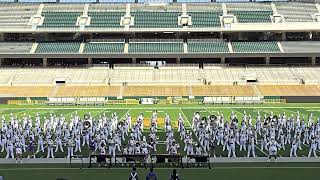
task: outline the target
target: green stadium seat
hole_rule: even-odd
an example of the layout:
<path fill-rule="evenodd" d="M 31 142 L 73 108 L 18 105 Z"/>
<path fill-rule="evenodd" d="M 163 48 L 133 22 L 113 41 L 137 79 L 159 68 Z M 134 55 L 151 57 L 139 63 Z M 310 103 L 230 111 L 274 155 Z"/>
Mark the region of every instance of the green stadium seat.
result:
<path fill-rule="evenodd" d="M 43 26 L 38 26 L 41 28 L 59 28 L 76 27 L 77 19 L 79 17 L 82 15 L 82 12 L 44 12 L 43 11 L 42 16 L 44 16 L 44 21 L 42 25 Z"/>
<path fill-rule="evenodd" d="M 196 53 L 217 52 L 229 52 L 228 45 L 228 43 L 226 42 L 222 42 L 218 41 L 216 42 L 188 42 L 188 52 L 192 53 Z"/>
<path fill-rule="evenodd" d="M 136 12 L 132 12 L 131 15 L 132 16 L 134 17 L 134 26 L 132 27 L 139 28 L 177 28 L 182 27 L 178 25 L 178 16 L 182 13 L 178 12 L 150 12 L 142 11 L 138 11 Z"/>
<path fill-rule="evenodd" d="M 188 27 L 202 28 L 211 27 L 219 27 L 221 26 L 220 21 L 220 17 L 222 14 L 222 12 L 202 12 L 198 11 L 200 12 L 190 12 L 186 13 L 190 16 L 191 16 L 192 23 L 193 24 Z"/>
<path fill-rule="evenodd" d="M 125 16 L 125 12 L 88 12 L 88 16 L 92 18 L 91 19 L 90 26 L 87 27 L 98 28 L 119 28 L 124 27 L 120 25 L 121 17 Z"/>
<path fill-rule="evenodd" d="M 124 43 L 86 43 L 84 50 L 84 53 L 123 53 L 124 51 Z"/>
<path fill-rule="evenodd" d="M 270 23 L 272 22 L 270 16 L 274 14 L 273 13 L 272 11 L 228 11 L 228 14 L 234 14 L 237 18 L 239 23 Z"/>
<path fill-rule="evenodd" d="M 232 42 L 233 51 L 236 52 L 280 52 L 280 50 L 278 46 L 277 42 L 269 41 L 263 41 L 261 42 Z"/>
<path fill-rule="evenodd" d="M 74 42 L 42 42 L 44 43 L 39 43 L 39 44 L 35 52 L 36 53 L 77 53 L 79 52 L 80 44 L 82 43 Z"/>
<path fill-rule="evenodd" d="M 181 42 L 135 42 L 129 44 L 129 53 L 182 53 L 184 52 L 183 47 L 183 43 Z"/>

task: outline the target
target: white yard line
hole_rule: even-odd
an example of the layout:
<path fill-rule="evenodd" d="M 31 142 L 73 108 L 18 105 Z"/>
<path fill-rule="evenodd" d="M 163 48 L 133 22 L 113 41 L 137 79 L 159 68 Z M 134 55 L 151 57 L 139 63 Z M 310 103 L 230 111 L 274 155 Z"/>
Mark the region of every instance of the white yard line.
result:
<path fill-rule="evenodd" d="M 122 118 L 123 120 L 126 115 L 127 114 L 131 111 L 131 108 L 127 110 L 124 114 L 119 120 L 120 120 L 121 122 Z"/>
<path fill-rule="evenodd" d="M 187 122 L 190 128 L 192 128 L 192 126 L 190 122 L 180 107 L 180 111 L 184 117 L 184 118 Z"/>

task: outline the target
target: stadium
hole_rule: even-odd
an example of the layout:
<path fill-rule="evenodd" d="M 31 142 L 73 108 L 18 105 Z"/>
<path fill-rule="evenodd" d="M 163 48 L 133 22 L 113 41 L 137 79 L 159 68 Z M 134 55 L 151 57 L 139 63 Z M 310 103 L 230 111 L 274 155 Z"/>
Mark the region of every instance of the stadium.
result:
<path fill-rule="evenodd" d="M 0 0 L 0 117 L 1 121 L 0 156 L 0 176 L 5 180 L 20 180 L 25 179 L 44 180 L 130 179 L 132 167 L 136 167 L 138 179 L 145 179 L 149 172 L 149 168 L 153 167 L 158 179 L 177 179 L 172 171 L 176 169 L 182 180 L 211 179 L 314 179 L 318 177 L 320 145 L 320 5 L 316 0 L 78 0 Z"/>

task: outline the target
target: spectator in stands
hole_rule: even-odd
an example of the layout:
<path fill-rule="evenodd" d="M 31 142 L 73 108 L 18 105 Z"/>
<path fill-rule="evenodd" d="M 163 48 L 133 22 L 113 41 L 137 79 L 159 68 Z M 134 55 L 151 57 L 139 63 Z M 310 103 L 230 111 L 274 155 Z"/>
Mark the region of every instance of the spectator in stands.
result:
<path fill-rule="evenodd" d="M 176 169 L 173 169 L 173 171 L 171 175 L 170 176 L 170 180 L 180 180 L 179 175 L 179 173 L 178 175 Z"/>
<path fill-rule="evenodd" d="M 132 171 L 129 175 L 129 180 L 138 180 L 139 178 L 138 179 L 138 174 L 136 170 L 136 167 L 134 167 L 133 166 Z"/>
<path fill-rule="evenodd" d="M 151 171 L 147 174 L 146 179 L 147 180 L 157 180 L 157 176 L 153 171 L 153 167 L 151 167 L 150 170 Z"/>

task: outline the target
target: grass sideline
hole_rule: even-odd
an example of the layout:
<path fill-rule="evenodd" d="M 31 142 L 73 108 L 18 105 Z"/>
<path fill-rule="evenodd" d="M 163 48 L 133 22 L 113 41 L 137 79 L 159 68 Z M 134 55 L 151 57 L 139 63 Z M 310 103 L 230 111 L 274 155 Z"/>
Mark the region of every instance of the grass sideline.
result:
<path fill-rule="evenodd" d="M 182 180 L 194 180 L 201 179 L 205 180 L 216 179 L 243 179 L 252 180 L 256 179 L 263 180 L 290 180 L 313 179 L 317 179 L 319 170 L 320 169 L 319 164 L 312 164 L 291 163 L 293 164 L 287 163 L 283 164 L 265 163 L 260 164 L 254 163 L 248 166 L 239 163 L 237 164 L 228 164 L 215 166 L 211 169 L 203 168 L 193 168 L 177 169 Z M 0 173 L 4 178 L 4 180 L 24 180 L 28 179 L 33 180 L 55 180 L 59 178 L 64 178 L 68 180 L 100 180 L 105 179 L 116 180 L 123 180 L 127 179 L 131 168 L 120 168 L 112 169 L 104 168 L 84 169 L 64 167 L 60 167 L 52 168 L 41 165 L 41 168 L 37 167 L 22 167 L 12 166 L 4 169 L 0 168 Z M 154 168 L 159 180 L 169 179 L 169 175 L 173 168 Z M 139 178 L 144 179 L 149 169 L 138 168 Z"/>

